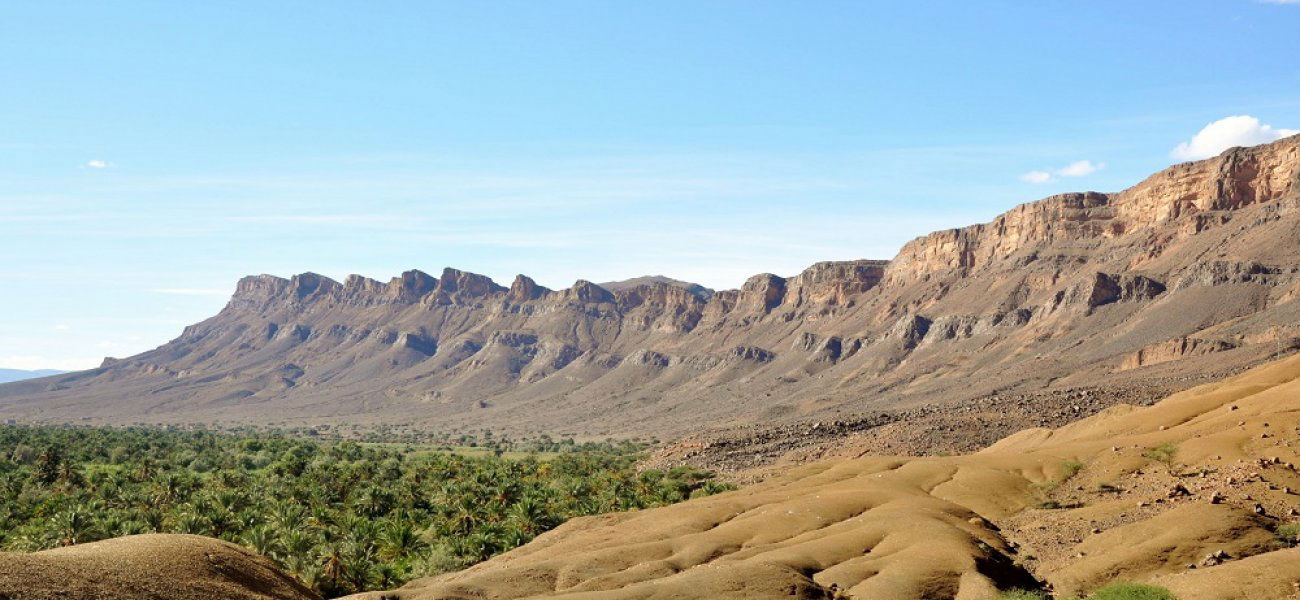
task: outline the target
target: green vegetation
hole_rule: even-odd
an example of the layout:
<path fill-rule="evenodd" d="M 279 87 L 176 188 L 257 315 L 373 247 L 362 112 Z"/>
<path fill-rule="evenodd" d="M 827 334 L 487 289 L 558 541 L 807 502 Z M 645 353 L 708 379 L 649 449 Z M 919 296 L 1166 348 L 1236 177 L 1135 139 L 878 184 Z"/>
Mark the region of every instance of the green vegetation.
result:
<path fill-rule="evenodd" d="M 1059 481 L 1062 482 L 1069 480 L 1085 468 L 1085 463 L 1082 462 L 1076 459 L 1069 459 L 1061 461 L 1060 466 L 1062 470 L 1062 474 Z"/>
<path fill-rule="evenodd" d="M 1056 489 L 1062 484 L 1072 478 L 1085 468 L 1086 464 L 1076 459 L 1068 459 L 1060 461 L 1060 474 L 1053 479 L 1033 484 L 1039 491 L 1045 494 L 1049 494 Z M 1061 504 L 1049 499 L 1044 499 L 1039 505 L 1040 508 L 1051 509 L 1061 508 Z"/>
<path fill-rule="evenodd" d="M 536 445 L 547 454 L 531 455 L 503 443 L 486 452 L 439 451 L 434 447 L 372 442 L 326 441 L 263 433 L 225 433 L 138 428 L 125 429 L 0 427 L 0 548 L 16 551 L 31 551 L 125 535 L 152 532 L 194 533 L 240 543 L 270 558 L 327 597 L 371 589 L 395 587 L 412 578 L 461 568 L 518 546 L 571 517 L 663 505 L 728 489 L 706 473 L 687 469 L 636 472 L 637 444 L 545 442 Z"/>
<path fill-rule="evenodd" d="M 1146 458 L 1164 463 L 1167 466 L 1172 466 L 1172 464 L 1177 452 L 1177 446 L 1169 441 L 1153 448 L 1148 449 L 1144 454 Z"/>
<path fill-rule="evenodd" d="M 1000 592 L 996 597 L 996 600 L 1047 600 L 1048 596 L 1044 592 L 1035 590 L 1013 589 Z"/>
<path fill-rule="evenodd" d="M 1295 546 L 1300 544 L 1300 522 L 1291 522 L 1279 525 L 1275 532 L 1279 540 L 1288 545 Z"/>
<path fill-rule="evenodd" d="M 1168 590 L 1162 587 L 1146 584 L 1123 582 L 1114 582 L 1101 587 L 1088 596 L 1088 600 L 1176 600 L 1175 596 Z"/>
<path fill-rule="evenodd" d="M 1114 582 L 1097 589 L 1085 598 L 1088 600 L 1177 600 L 1175 596 L 1166 589 L 1158 586 L 1125 582 Z M 1013 589 L 1001 592 L 996 596 L 996 600 L 1048 600 L 1053 597 L 1041 590 L 1031 590 Z M 1079 600 L 1075 595 L 1059 597 L 1059 600 Z"/>

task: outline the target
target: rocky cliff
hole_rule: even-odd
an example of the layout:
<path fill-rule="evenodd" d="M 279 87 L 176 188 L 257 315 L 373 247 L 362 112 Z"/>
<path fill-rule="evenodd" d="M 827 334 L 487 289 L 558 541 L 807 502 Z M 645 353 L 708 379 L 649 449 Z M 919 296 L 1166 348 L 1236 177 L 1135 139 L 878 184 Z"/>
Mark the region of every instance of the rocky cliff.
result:
<path fill-rule="evenodd" d="M 1233 149 L 1211 160 L 1176 165 L 1122 192 L 1059 195 L 1017 207 L 990 223 L 933 233 L 908 243 L 892 261 L 824 262 L 792 277 L 758 274 L 738 289 L 713 292 L 656 276 L 604 287 L 585 281 L 552 291 L 521 275 L 508 288 L 479 275 L 447 268 L 437 276 L 413 270 L 385 282 L 352 275 L 342 283 L 309 272 L 286 279 L 267 275 L 243 278 L 226 308 L 157 349 L 84 372 L 0 386 L 0 417 L 35 421 L 369 423 L 598 435 L 679 434 L 706 428 L 821 418 L 1070 388 L 1181 387 L 1262 360 L 1300 335 L 1300 137 L 1263 146 Z"/>

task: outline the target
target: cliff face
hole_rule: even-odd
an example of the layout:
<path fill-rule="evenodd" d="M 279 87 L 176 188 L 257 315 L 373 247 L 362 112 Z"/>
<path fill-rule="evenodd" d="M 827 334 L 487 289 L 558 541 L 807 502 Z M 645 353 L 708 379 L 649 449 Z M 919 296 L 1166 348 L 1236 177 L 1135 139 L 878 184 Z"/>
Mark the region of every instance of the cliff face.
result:
<path fill-rule="evenodd" d="M 354 275 L 341 283 L 309 272 L 287 279 L 266 275 L 244 278 L 226 308 L 158 349 L 85 372 L 0 387 L 0 418 L 96 421 L 415 422 L 421 425 L 603 434 L 678 433 L 715 425 L 755 423 L 951 400 L 1049 386 L 1144 385 L 1156 380 L 1174 386 L 1192 370 L 1240 368 L 1300 333 L 1300 173 L 1300 137 L 1232 151 L 1210 160 L 1176 165 L 1121 193 L 1066 194 L 1019 206 L 989 223 L 933 233 L 906 244 L 893 261 L 819 262 L 796 276 L 756 275 L 738 289 L 714 292 L 656 276 L 601 286 L 582 280 L 563 290 L 548 290 L 521 274 L 508 288 L 477 274 L 447 268 L 438 276 L 410 270 L 386 283 Z"/>
<path fill-rule="evenodd" d="M 1186 227 L 1172 227 L 1169 232 L 1181 238 L 1196 233 L 1225 216 L 1221 213 L 1294 197 L 1300 186 L 1300 143 L 1293 137 L 1270 145 L 1231 149 L 1216 158 L 1173 166 L 1122 192 L 1110 195 L 1093 192 L 1060 195 L 1018 206 L 989 223 L 933 233 L 906 244 L 892 264 L 889 275 L 892 282 L 903 283 L 936 273 L 969 272 L 1006 259 L 1020 251 L 1071 241 L 1087 242 L 1137 234 L 1167 227 L 1173 222 L 1186 221 Z"/>

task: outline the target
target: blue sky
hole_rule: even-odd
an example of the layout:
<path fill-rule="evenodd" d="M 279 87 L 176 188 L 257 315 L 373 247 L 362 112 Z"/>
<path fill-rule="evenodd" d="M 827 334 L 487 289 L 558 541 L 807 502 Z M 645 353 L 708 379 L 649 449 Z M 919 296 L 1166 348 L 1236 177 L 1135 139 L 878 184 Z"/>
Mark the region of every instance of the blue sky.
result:
<path fill-rule="evenodd" d="M 154 347 L 220 309 L 240 275 L 315 271 L 339 278 L 355 272 L 383 280 L 411 267 L 433 272 L 450 265 L 507 281 L 521 271 L 550 287 L 660 273 L 729 288 L 758 272 L 792 274 L 818 259 L 890 258 L 904 241 L 932 230 L 984 221 L 1016 204 L 1061 191 L 1122 189 L 1166 165 L 1235 143 L 1266 141 L 1300 125 L 1300 5 L 1249 0 L 1081 2 L 629 2 L 9 2 L 0 7 L 0 169 L 0 368 L 82 368 Z"/>

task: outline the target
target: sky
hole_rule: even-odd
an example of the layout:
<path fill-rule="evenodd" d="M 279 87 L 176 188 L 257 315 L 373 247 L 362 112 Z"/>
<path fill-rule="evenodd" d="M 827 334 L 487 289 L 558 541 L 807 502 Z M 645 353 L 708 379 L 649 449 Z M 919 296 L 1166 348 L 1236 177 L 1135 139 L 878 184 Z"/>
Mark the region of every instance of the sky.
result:
<path fill-rule="evenodd" d="M 521 272 L 552 288 L 658 273 L 727 289 L 762 271 L 789 276 L 820 260 L 892 257 L 904 242 L 930 231 L 987 221 L 1012 206 L 1061 191 L 1119 191 L 1169 164 L 1213 155 L 1230 145 L 1269 142 L 1300 127 L 1300 3 L 1249 0 L 1072 2 L 594 1 L 372 2 L 70 2 L 43 0 L 0 4 L 0 367 L 81 369 L 158 346 L 222 308 L 242 275 L 316 272 L 340 279 L 353 272 L 384 280 L 414 267 L 436 274 L 449 265 L 507 282 Z"/>

